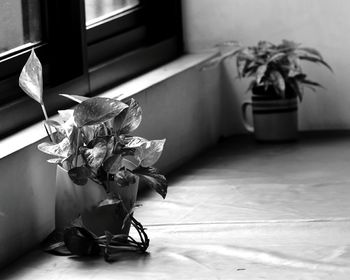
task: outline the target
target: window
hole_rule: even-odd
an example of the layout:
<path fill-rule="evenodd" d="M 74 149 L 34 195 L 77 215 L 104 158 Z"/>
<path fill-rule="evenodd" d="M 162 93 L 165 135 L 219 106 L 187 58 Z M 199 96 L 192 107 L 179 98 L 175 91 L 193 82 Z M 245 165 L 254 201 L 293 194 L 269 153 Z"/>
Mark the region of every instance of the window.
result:
<path fill-rule="evenodd" d="M 10 52 L 17 48 L 20 48 L 28 44 L 40 42 L 41 40 L 40 8 L 39 1 L 37 0 L 32 1 L 26 0 L 19 0 L 9 1 L 2 1 L 0 13 L 0 22 L 1 26 L 0 33 L 0 56 L 6 56 Z"/>
<path fill-rule="evenodd" d="M 182 51 L 181 14 L 180 0 L 29 0 L 9 0 L 0 2 L 0 36 L 12 36 L 12 40 L 6 39 L 0 50 L 0 138 L 8 135 L 32 123 L 42 120 L 41 108 L 19 89 L 18 82 L 19 74 L 29 55 L 30 51 L 33 46 L 43 65 L 44 73 L 44 99 L 49 115 L 56 113 L 58 108 L 66 108 L 73 105 L 70 101 L 58 95 L 58 93 L 78 94 L 91 96 L 171 60 L 180 55 Z M 11 28 L 18 28 L 18 32 L 11 31 Z M 9 9 L 6 5 L 10 5 L 13 10 Z"/>

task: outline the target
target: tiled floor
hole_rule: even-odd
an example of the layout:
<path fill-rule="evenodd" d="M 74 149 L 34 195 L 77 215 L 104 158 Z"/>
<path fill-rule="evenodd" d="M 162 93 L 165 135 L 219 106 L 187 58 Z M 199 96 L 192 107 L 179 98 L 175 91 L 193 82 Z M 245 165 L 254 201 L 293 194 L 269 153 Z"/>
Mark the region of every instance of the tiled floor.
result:
<path fill-rule="evenodd" d="M 280 144 L 259 144 L 247 136 L 238 136 L 224 140 L 215 147 L 169 176 L 170 187 L 165 201 L 153 193 L 144 195 L 141 200 L 143 205 L 134 215 L 146 226 L 151 242 L 148 255 L 122 257 L 111 265 L 100 259 L 89 259 L 58 257 L 36 251 L 30 254 L 0 274 L 0 279 L 84 279 L 155 279 L 339 279 L 350 279 L 350 132 L 303 133 L 299 142 Z"/>

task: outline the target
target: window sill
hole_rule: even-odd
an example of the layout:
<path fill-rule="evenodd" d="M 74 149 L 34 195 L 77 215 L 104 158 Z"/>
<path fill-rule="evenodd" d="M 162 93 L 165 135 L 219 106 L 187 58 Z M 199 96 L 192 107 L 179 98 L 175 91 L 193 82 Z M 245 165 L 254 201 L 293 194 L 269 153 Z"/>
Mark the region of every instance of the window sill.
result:
<path fill-rule="evenodd" d="M 120 100 L 124 100 L 138 94 L 186 70 L 200 65 L 214 56 L 214 53 L 202 53 L 200 54 L 191 54 L 185 55 L 176 60 L 127 82 L 119 86 L 106 91 L 99 96 L 112 98 L 116 98 Z M 33 125 L 1 140 L 0 143 L 0 159 L 4 158 L 9 155 L 18 151 L 34 143 L 43 139 L 47 136 L 44 128 L 42 122 Z M 51 119 L 57 119 L 58 115 L 51 117 Z"/>

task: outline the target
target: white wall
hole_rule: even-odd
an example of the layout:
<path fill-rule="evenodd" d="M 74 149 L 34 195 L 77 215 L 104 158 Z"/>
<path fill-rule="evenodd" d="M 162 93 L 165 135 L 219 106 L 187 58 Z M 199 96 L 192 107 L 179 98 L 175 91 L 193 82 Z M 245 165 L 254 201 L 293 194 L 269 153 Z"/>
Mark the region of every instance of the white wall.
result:
<path fill-rule="evenodd" d="M 316 93 L 307 91 L 300 110 L 300 128 L 305 130 L 310 129 L 350 129 L 350 90 L 349 86 L 350 66 L 350 39 L 348 35 L 350 28 L 349 12 L 350 8 L 350 1 L 346 0 L 246 0 L 187 0 L 183 2 L 183 7 L 186 49 L 190 52 L 200 52 L 211 48 L 218 43 L 230 40 L 236 40 L 246 45 L 253 44 L 260 40 L 267 40 L 277 43 L 284 39 L 294 40 L 308 46 L 317 48 L 323 55 L 325 59 L 334 69 L 334 76 L 323 67 L 306 66 L 305 71 L 312 78 L 325 86 L 325 90 L 319 89 Z M 233 80 L 226 78 L 235 76 L 234 60 L 230 60 L 224 67 L 226 83 L 223 90 L 228 94 L 232 94 L 236 103 L 232 103 L 232 118 L 239 119 L 240 102 L 249 96 L 243 94 L 247 85 L 246 81 Z M 240 124 L 236 125 L 232 132 L 240 132 L 242 128 Z"/>

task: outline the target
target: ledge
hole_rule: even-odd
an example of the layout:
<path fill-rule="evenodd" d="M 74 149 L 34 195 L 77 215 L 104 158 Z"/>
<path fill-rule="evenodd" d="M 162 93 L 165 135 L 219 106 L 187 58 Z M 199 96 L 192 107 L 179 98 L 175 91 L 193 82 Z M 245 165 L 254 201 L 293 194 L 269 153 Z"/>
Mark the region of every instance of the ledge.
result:
<path fill-rule="evenodd" d="M 183 56 L 176 60 L 129 81 L 119 86 L 106 91 L 102 94 L 100 96 L 112 98 L 116 98 L 120 100 L 126 99 L 166 80 L 186 70 L 200 65 L 214 56 L 214 53 L 203 53 L 199 54 L 188 54 Z M 26 147 L 46 137 L 47 136 L 44 128 L 42 122 L 40 122 L 18 132 L 0 141 L 0 159 L 1 159 Z M 55 119 L 59 116 L 55 115 L 49 119 Z"/>

